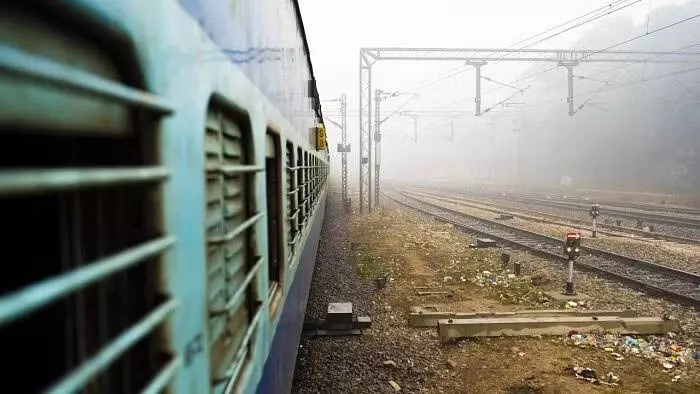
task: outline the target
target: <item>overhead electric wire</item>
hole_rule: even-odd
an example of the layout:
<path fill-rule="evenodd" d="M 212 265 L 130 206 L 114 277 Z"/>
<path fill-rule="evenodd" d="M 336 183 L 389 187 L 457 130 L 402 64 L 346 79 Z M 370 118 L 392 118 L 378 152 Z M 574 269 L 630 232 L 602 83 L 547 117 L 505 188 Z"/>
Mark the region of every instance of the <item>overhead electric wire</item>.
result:
<path fill-rule="evenodd" d="M 598 8 L 585 14 L 553 27 L 534 35 L 510 45 L 506 49 L 516 46 L 535 38 L 554 30 L 567 25 L 581 19 L 605 9 L 610 8 L 615 6 L 619 3 L 623 3 L 630 0 L 619 0 Z"/>
<path fill-rule="evenodd" d="M 626 68 L 633 66 L 636 66 L 642 64 L 646 64 L 646 61 L 652 60 L 662 56 L 666 56 L 671 54 L 675 54 L 679 52 L 690 48 L 696 46 L 700 45 L 700 43 L 696 42 L 673 51 L 667 54 L 663 54 L 655 55 L 649 58 L 643 59 L 643 63 L 638 63 L 624 64 L 620 66 L 604 70 L 590 74 L 593 76 L 604 74 Z"/>
<path fill-rule="evenodd" d="M 700 17 L 700 13 L 691 16 L 647 32 L 632 37 L 609 46 L 608 47 L 591 52 L 588 56 L 603 52 L 608 50 L 634 41 L 657 33 L 667 29 L 690 21 Z M 518 82 L 550 71 L 559 67 L 560 66 L 556 65 L 537 73 L 533 74 L 527 76 L 511 82 L 508 84 L 513 84 Z M 672 52 L 667 54 L 662 54 L 651 57 L 646 60 L 651 60 L 657 57 L 673 54 Z M 500 86 L 482 94 L 484 95 L 497 90 L 501 89 Z M 626 65 L 623 67 L 619 67 L 616 69 L 620 69 L 631 65 Z M 682 48 L 674 52 L 678 52 L 686 48 Z M 598 75 L 601 73 L 596 73 L 594 75 Z"/>
<path fill-rule="evenodd" d="M 608 50 L 637 40 L 654 34 L 700 17 L 699 13 L 686 18 L 650 31 L 638 35 L 599 50 L 594 51 L 586 56 L 591 56 Z M 549 36 L 536 42 L 520 48 L 518 50 L 527 48 L 547 40 L 590 22 L 599 19 L 612 13 L 623 9 L 642 1 L 638 0 L 609 11 L 604 14 L 589 19 L 565 30 Z M 544 70 L 512 81 L 507 85 L 511 85 L 551 71 L 559 67 L 559 65 L 555 65 Z M 447 75 L 429 83 L 422 85 L 417 89 L 422 89 L 433 84 L 460 74 L 468 70 L 462 70 L 457 72 Z M 447 105 L 451 106 L 470 99 L 470 98 L 456 101 Z M 482 94 L 485 95 L 494 91 L 501 89 L 501 86 L 486 92 Z M 618 0 L 618 2 L 609 4 L 610 7 L 621 4 Z M 452 70 L 456 70 L 465 66 L 461 66 Z M 594 12 L 590 12 L 585 15 L 589 15 Z M 573 20 L 582 19 L 580 17 Z"/>
<path fill-rule="evenodd" d="M 641 38 L 643 38 L 656 33 L 678 25 L 695 19 L 700 17 L 700 13 L 691 16 L 675 22 L 647 32 L 638 35 L 605 48 L 592 52 L 589 56 L 629 43 Z"/>
<path fill-rule="evenodd" d="M 628 87 L 643 83 L 656 81 L 670 77 L 689 73 L 697 71 L 700 71 L 700 66 L 660 75 L 650 78 L 644 78 L 624 83 L 609 86 L 602 89 L 598 89 L 577 94 L 573 96 L 575 98 L 592 94 L 596 94 Z M 520 110 L 539 106 L 555 101 L 561 100 L 561 98 L 551 98 L 522 107 Z"/>
<path fill-rule="evenodd" d="M 643 0 L 635 0 L 634 2 L 627 4 L 615 9 L 609 11 L 601 15 L 596 16 L 568 28 L 532 43 L 514 50 L 514 52 L 524 49 L 526 49 L 550 39 L 569 31 L 573 29 L 584 25 L 601 18 L 609 15 L 613 13 L 621 10 L 638 3 Z M 507 53 L 502 56 L 496 58 L 496 60 L 506 57 L 513 53 L 512 51 L 511 53 Z"/>
<path fill-rule="evenodd" d="M 604 74 L 626 68 L 647 63 L 629 63 L 616 67 L 615 67 L 590 74 L 591 76 L 595 76 Z M 671 55 L 700 44 L 696 42 L 685 46 L 671 52 L 652 56 L 642 60 L 645 62 L 663 56 Z M 531 78 L 538 75 L 559 68 L 558 64 L 557 66 L 553 66 L 543 71 L 538 72 L 517 80 L 518 81 Z M 529 94 L 552 88 L 551 84 L 546 86 L 531 90 Z M 599 80 L 584 76 L 578 76 L 579 79 L 584 79 L 591 80 L 596 82 L 605 83 L 606 81 Z M 500 88 L 494 88 L 494 89 L 487 91 L 484 95 L 499 89 Z M 459 101 L 465 101 L 464 99 Z"/>
<path fill-rule="evenodd" d="M 380 120 L 380 124 L 381 124 L 389 118 L 396 114 L 397 113 L 404 107 L 414 99 L 418 96 L 417 95 L 413 95 L 407 100 L 403 103 L 397 108 L 387 116 Z"/>
<path fill-rule="evenodd" d="M 605 9 L 617 6 L 631 0 L 619 0 L 594 10 L 549 29 L 520 41 L 509 46 L 506 49 L 513 47 L 529 40 L 547 33 L 553 30 L 561 27 L 585 17 Z M 410 92 L 414 92 L 416 91 L 461 74 L 468 71 L 468 65 L 461 65 L 449 70 L 442 76 L 435 80 L 421 84 L 414 88 L 410 89 L 402 89 L 399 91 Z M 593 20 L 588 20 L 578 25 L 571 27 L 566 30 L 534 43 L 518 49 L 523 49 L 545 41 L 548 39 L 586 23 L 587 23 Z M 643 0 L 636 0 L 632 3 L 628 4 L 623 7 L 612 10 L 604 14 L 597 16 L 594 20 L 602 17 Z M 461 70 L 454 73 L 451 72 L 457 70 Z"/>

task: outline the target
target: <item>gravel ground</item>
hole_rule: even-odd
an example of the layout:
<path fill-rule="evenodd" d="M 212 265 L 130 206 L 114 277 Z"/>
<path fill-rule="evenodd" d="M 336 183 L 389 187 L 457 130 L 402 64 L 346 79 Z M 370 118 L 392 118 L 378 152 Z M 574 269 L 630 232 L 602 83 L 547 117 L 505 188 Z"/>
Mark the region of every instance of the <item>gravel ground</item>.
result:
<path fill-rule="evenodd" d="M 402 317 L 384 304 L 382 295 L 376 291 L 373 279 L 360 277 L 351 256 L 351 249 L 346 224 L 347 218 L 343 211 L 339 189 L 330 188 L 325 219 L 307 306 L 306 319 L 324 318 L 329 302 L 352 302 L 355 316 L 371 316 L 373 328 L 366 335 L 345 337 L 302 337 L 292 391 L 296 393 L 381 393 L 394 391 L 389 381 L 400 382 L 400 386 L 404 391 L 413 392 L 423 391 L 426 378 L 433 375 L 432 368 L 437 358 L 437 344 L 420 344 L 412 340 L 416 333 L 406 328 Z M 394 361 L 396 367 L 382 365 L 386 361 Z"/>
<path fill-rule="evenodd" d="M 695 363 L 677 367 L 673 373 L 681 375 L 680 382 L 674 383 L 658 362 L 630 356 L 623 362 L 614 361 L 603 349 L 585 349 L 564 345 L 558 338 L 494 338 L 470 339 L 451 344 L 441 344 L 434 329 L 414 329 L 407 327 L 405 316 L 411 305 L 434 305 L 441 310 L 500 310 L 557 308 L 557 305 L 542 304 L 541 291 L 560 290 L 565 278 L 563 266 L 520 252 L 511 252 L 513 260 L 523 263 L 523 277 L 512 279 L 499 270 L 501 249 L 470 249 L 471 237 L 455 232 L 450 225 L 435 222 L 406 209 L 400 209 L 385 201 L 382 208 L 369 215 L 344 216 L 338 191 L 331 188 L 306 318 L 324 317 L 328 302 L 352 301 L 357 316 L 369 315 L 373 321 L 371 331 L 360 337 L 302 337 L 293 389 L 294 393 L 395 393 L 390 381 L 398 384 L 403 392 L 456 393 L 581 393 L 606 391 L 610 389 L 577 380 L 564 370 L 571 365 L 581 365 L 594 368 L 602 374 L 612 371 L 621 377 L 623 392 L 698 392 L 700 378 Z M 698 314 L 687 308 L 653 298 L 614 282 L 576 272 L 577 289 L 593 297 L 587 308 L 636 309 L 646 316 L 671 314 L 679 318 L 683 329 L 678 335 L 678 343 L 685 348 L 700 340 Z M 415 286 L 438 287 L 455 290 L 455 296 L 417 296 Z M 387 289 L 380 292 L 373 288 L 377 268 L 389 272 L 393 280 Z M 496 287 L 478 281 L 483 270 L 498 272 L 502 279 Z M 530 277 L 544 277 L 548 281 L 536 286 L 530 284 Z"/>

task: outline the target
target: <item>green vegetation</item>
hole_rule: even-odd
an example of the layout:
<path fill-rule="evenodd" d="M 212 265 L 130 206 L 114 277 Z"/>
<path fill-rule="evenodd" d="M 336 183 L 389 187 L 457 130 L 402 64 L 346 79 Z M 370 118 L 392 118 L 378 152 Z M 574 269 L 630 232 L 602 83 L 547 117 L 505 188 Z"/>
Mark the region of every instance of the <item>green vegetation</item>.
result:
<path fill-rule="evenodd" d="M 372 255 L 365 255 L 363 254 L 357 257 L 356 264 L 357 274 L 364 278 L 369 278 L 374 279 L 378 277 L 380 273 L 380 269 L 379 265 L 375 259 Z"/>

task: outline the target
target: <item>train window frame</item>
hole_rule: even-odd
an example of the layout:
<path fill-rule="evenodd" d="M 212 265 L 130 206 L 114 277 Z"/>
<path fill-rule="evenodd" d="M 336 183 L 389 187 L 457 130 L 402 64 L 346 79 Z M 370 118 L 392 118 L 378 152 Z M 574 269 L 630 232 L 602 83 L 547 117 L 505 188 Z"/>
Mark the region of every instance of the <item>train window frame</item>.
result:
<path fill-rule="evenodd" d="M 257 205 L 255 185 L 264 168 L 256 163 L 254 132 L 248 112 L 231 104 L 220 96 L 214 95 L 206 108 L 205 123 L 203 128 L 204 148 L 202 152 L 204 157 L 205 187 L 204 213 L 205 255 L 207 320 L 206 325 L 208 331 L 206 352 L 208 356 L 212 389 L 221 385 L 236 387 L 245 380 L 254 364 L 256 343 L 260 334 L 260 318 L 263 314 L 264 296 L 257 288 L 265 259 L 260 252 L 260 239 L 256 228 L 265 215 Z M 219 189 L 214 191 L 220 199 L 219 233 L 213 236 L 208 234 L 214 220 L 209 219 L 210 180 L 217 177 Z M 235 145 L 224 143 L 224 134 L 234 139 L 240 139 L 240 163 L 227 164 L 222 158 L 225 152 L 231 157 L 235 157 Z M 220 282 L 221 278 L 216 276 L 212 279 L 212 271 L 223 275 L 223 287 L 212 297 L 213 281 Z M 208 161 L 208 149 L 219 148 L 218 167 Z M 212 320 L 224 317 L 224 328 L 215 336 Z M 211 127 L 221 127 L 216 141 L 208 140 L 208 134 Z M 245 324 L 234 321 L 235 331 L 229 325 L 243 311 Z M 212 306 L 212 299 L 219 298 L 220 293 L 224 293 L 224 302 Z M 212 254 L 220 254 L 220 262 L 211 262 Z M 239 197 L 241 201 L 238 205 L 229 199 Z M 210 118 L 210 112 L 216 112 L 216 119 Z M 231 179 L 240 178 L 239 185 Z M 231 287 L 230 282 L 235 281 L 239 283 Z"/>
<path fill-rule="evenodd" d="M 0 299 L 5 307 L 0 315 L 3 321 L 0 345 L 6 358 L 4 386 L 22 387 L 24 392 L 128 392 L 162 388 L 172 380 L 163 372 L 179 364 L 167 331 L 177 302 L 165 283 L 168 250 L 177 241 L 164 224 L 164 184 L 171 173 L 160 155 L 162 117 L 172 109 L 160 95 L 149 90 L 142 63 L 137 60 L 135 44 L 125 30 L 85 9 L 60 10 L 43 2 L 31 6 L 1 5 L 3 20 L 14 23 L 0 35 L 0 40 L 16 52 L 18 78 L 12 78 L 13 73 L 0 75 L 0 80 L 9 98 L 13 91 L 23 91 L 22 98 L 0 109 L 1 170 L 7 175 L 0 186 L 0 211 L 8 234 L 3 238 L 9 250 L 25 252 L 29 264 L 7 264 L 7 272 L 0 271 Z M 47 83 L 40 70 L 65 70 L 59 84 Z M 96 93 L 106 85 L 124 94 L 118 101 Z M 32 185 L 31 193 L 22 186 L 25 181 Z M 94 185 L 87 180 L 100 178 L 104 181 Z M 83 82 L 103 79 L 101 85 Z M 36 369 L 37 359 L 42 360 L 42 368 Z M 51 33 L 51 40 L 37 39 Z M 31 379 L 24 378 L 27 371 L 32 370 Z"/>
<path fill-rule="evenodd" d="M 306 215 L 306 208 L 305 204 L 306 192 L 305 184 L 304 163 L 304 151 L 300 146 L 296 149 L 298 154 L 297 159 L 297 199 L 299 210 L 299 214 L 300 216 L 297 220 L 298 227 L 298 231 L 300 234 L 303 233 Z"/>
<path fill-rule="evenodd" d="M 267 262 L 268 274 L 267 281 L 270 318 L 274 318 L 281 310 L 280 306 L 285 284 L 285 277 L 286 257 L 284 243 L 286 236 L 284 222 L 286 217 L 284 208 L 285 204 L 283 181 L 282 174 L 284 170 L 284 161 L 282 157 L 281 134 L 274 126 L 268 126 L 265 135 L 265 173 L 266 219 L 268 239 L 267 256 Z M 276 280 L 272 280 L 270 270 L 274 268 L 271 259 L 273 250 L 276 256 Z M 274 171 L 275 185 L 274 196 L 270 190 L 270 169 Z M 270 212 L 271 201 L 275 203 L 274 212 Z M 271 239 L 270 234 L 275 234 L 275 240 Z M 271 226 L 277 227 L 272 230 Z"/>
<path fill-rule="evenodd" d="M 286 242 L 288 250 L 286 258 L 287 260 L 287 265 L 292 265 L 294 260 L 296 249 L 297 238 L 299 237 L 299 221 L 300 211 L 297 196 L 299 192 L 297 180 L 297 173 L 298 169 L 295 162 L 296 158 L 296 149 L 292 141 L 288 140 L 285 145 L 285 160 L 286 178 L 287 186 L 286 190 L 287 194 L 285 201 L 286 207 Z"/>

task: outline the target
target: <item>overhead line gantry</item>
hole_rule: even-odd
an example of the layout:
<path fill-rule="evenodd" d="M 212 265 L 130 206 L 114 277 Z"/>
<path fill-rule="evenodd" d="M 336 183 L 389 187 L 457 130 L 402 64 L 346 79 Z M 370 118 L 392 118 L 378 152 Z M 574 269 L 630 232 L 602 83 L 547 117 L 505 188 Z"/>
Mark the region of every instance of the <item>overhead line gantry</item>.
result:
<path fill-rule="evenodd" d="M 375 48 L 361 48 L 359 53 L 360 79 L 359 87 L 360 91 L 360 155 L 359 184 L 360 196 L 359 200 L 360 212 L 364 212 L 365 207 L 371 213 L 373 189 L 374 186 L 375 206 L 378 202 L 380 167 L 381 158 L 372 159 L 373 142 L 377 143 L 381 142 L 381 131 L 375 127 L 376 132 L 372 135 L 372 99 L 372 69 L 377 61 L 460 61 L 467 65 L 473 66 L 475 70 L 475 116 L 481 116 L 481 79 L 481 69 L 491 62 L 542 62 L 553 63 L 567 69 L 569 117 L 574 115 L 574 67 L 586 63 L 687 63 L 700 61 L 700 53 L 696 52 L 631 51 L 623 50 L 581 50 L 559 49 L 526 49 L 480 48 Z M 371 171 L 374 163 L 374 174 Z M 374 185 L 372 179 L 374 175 Z"/>

